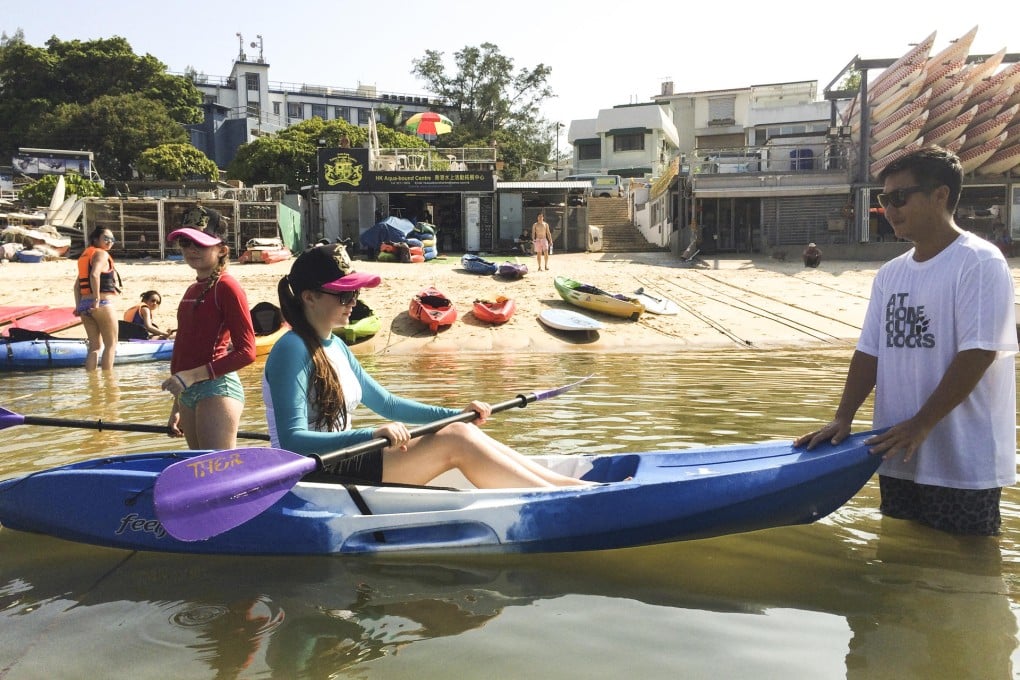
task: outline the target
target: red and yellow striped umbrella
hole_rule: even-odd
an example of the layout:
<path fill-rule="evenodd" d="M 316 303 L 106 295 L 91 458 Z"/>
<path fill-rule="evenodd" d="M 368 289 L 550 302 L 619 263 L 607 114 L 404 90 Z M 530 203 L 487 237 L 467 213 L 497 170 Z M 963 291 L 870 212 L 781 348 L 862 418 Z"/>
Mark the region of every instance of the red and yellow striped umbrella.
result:
<path fill-rule="evenodd" d="M 408 118 L 404 125 L 406 130 L 412 134 L 429 135 L 440 135 L 448 133 L 452 130 L 453 123 L 450 119 L 443 115 L 432 111 L 428 111 L 415 114 Z"/>

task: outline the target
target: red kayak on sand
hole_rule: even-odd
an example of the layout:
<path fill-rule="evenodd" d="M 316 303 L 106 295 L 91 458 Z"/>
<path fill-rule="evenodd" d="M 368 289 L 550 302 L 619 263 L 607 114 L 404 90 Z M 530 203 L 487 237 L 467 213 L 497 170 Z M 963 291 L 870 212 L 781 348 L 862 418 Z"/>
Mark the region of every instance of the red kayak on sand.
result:
<path fill-rule="evenodd" d="M 412 299 L 409 308 L 409 316 L 428 326 L 433 333 L 438 332 L 439 327 L 452 325 L 457 317 L 457 312 L 452 302 L 442 293 L 434 287 L 429 287 L 424 289 Z"/>
<path fill-rule="evenodd" d="M 45 310 L 49 307 L 45 305 L 28 305 L 26 306 L 0 306 L 0 324 L 5 323 Z"/>
<path fill-rule="evenodd" d="M 513 299 L 502 296 L 498 296 L 495 301 L 485 300 L 475 300 L 473 304 L 473 313 L 476 318 L 489 323 L 500 324 L 507 322 L 512 316 L 516 309 L 516 304 Z"/>
<path fill-rule="evenodd" d="M 74 315 L 74 307 L 63 307 L 59 308 L 50 308 L 16 319 L 6 326 L 0 332 L 6 338 L 11 328 L 20 328 L 26 330 L 52 333 L 72 327 L 81 323 L 81 318 Z"/>

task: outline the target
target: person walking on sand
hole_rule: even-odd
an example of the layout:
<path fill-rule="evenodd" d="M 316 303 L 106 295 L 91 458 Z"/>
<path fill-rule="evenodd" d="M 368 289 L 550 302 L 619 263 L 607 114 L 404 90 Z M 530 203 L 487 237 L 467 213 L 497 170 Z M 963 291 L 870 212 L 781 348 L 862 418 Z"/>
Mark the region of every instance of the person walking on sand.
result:
<path fill-rule="evenodd" d="M 114 366 L 118 336 L 118 323 L 113 304 L 120 292 L 119 277 L 109 252 L 115 242 L 114 234 L 108 229 L 98 226 L 89 236 L 89 244 L 78 259 L 77 266 L 78 275 L 73 289 L 75 302 L 74 314 L 80 317 L 87 336 L 88 350 L 85 365 L 86 371 L 93 371 L 100 367 L 104 370 L 112 370 Z"/>
<path fill-rule="evenodd" d="M 238 427 L 244 404 L 244 392 L 236 371 L 254 362 L 256 357 L 254 330 L 246 296 L 238 281 L 225 271 L 231 250 L 224 240 L 226 233 L 225 220 L 216 211 L 197 208 L 201 215 L 186 218 L 185 224 L 195 225 L 177 229 L 167 236 L 168 241 L 177 242 L 185 261 L 197 273 L 197 280 L 185 291 L 177 310 L 178 327 L 171 360 L 171 376 L 160 386 L 174 396 L 174 402 L 168 422 L 170 436 L 184 436 L 190 449 L 229 449 L 235 446 Z"/>
<path fill-rule="evenodd" d="M 1014 282 L 1006 260 L 996 246 L 954 224 L 954 217 L 961 191 L 963 171 L 957 155 L 932 145 L 893 161 L 878 175 L 885 188 L 877 197 L 897 237 L 913 241 L 914 248 L 882 266 L 874 280 L 863 329 L 848 370 L 843 392 L 833 420 L 822 428 L 797 438 L 793 444 L 810 449 L 823 441 L 838 443 L 847 437 L 859 406 L 875 390 L 873 426 L 888 429 L 866 440 L 872 454 L 884 457 L 879 472 L 881 514 L 889 517 L 914 520 L 946 532 L 977 535 L 999 534 L 1001 489 L 1016 483 L 1016 391 L 1015 356 L 1019 348 L 1015 331 Z"/>
<path fill-rule="evenodd" d="M 263 373 L 263 395 L 272 445 L 306 455 L 323 454 L 376 438 L 387 438 L 391 446 L 341 462 L 339 475 L 371 483 L 426 484 L 441 473 L 456 468 L 477 488 L 584 486 L 591 483 L 557 473 L 488 436 L 475 424 L 458 422 L 450 424 L 433 434 L 411 439 L 406 423 L 427 423 L 471 410 L 478 412 L 477 424 L 483 424 L 492 412 L 489 404 L 474 400 L 463 411 L 426 404 L 393 395 L 373 379 L 332 329 L 346 325 L 361 289 L 379 286 L 380 276 L 353 271 L 343 246 L 317 246 L 302 253 L 278 284 L 280 308 L 291 329 L 273 345 Z M 361 402 L 388 422 L 373 428 L 352 429 L 352 414 Z"/>
<path fill-rule="evenodd" d="M 543 212 L 538 213 L 537 220 L 532 226 L 532 241 L 538 265 L 538 269 L 542 270 L 543 259 L 544 257 L 545 270 L 549 270 L 548 263 L 552 245 L 552 235 L 548 223 L 545 222 Z"/>

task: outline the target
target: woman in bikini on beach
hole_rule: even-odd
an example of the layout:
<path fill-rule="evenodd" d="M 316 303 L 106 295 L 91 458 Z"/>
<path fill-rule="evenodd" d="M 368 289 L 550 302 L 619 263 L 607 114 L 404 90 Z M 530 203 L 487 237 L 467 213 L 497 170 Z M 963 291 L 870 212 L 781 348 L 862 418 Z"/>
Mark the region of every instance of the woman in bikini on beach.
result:
<path fill-rule="evenodd" d="M 75 314 L 81 318 L 87 336 L 88 350 L 85 365 L 86 371 L 93 371 L 100 367 L 104 370 L 111 370 L 114 365 L 117 343 L 118 323 L 113 304 L 120 290 L 113 260 L 109 252 L 116 240 L 109 229 L 98 227 L 89 235 L 89 244 L 78 260 L 78 275 L 74 286 Z"/>

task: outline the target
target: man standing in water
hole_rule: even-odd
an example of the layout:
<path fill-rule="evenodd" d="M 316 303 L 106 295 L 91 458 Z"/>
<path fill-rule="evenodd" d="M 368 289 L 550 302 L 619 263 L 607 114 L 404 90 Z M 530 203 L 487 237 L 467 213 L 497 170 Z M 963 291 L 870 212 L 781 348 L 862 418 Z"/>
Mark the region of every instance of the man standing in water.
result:
<path fill-rule="evenodd" d="M 849 434 L 856 411 L 875 388 L 874 427 L 889 429 L 867 440 L 871 453 L 884 456 L 879 472 L 882 514 L 891 517 L 916 520 L 938 529 L 958 534 L 993 535 L 999 534 L 1001 488 L 1016 483 L 1016 408 L 1014 283 L 1008 265 L 998 247 L 956 226 L 954 216 L 961 192 L 962 170 L 958 157 L 940 147 L 927 147 L 888 164 L 879 176 L 885 187 L 877 197 L 897 237 L 913 242 L 914 248 L 884 265 L 876 275 L 862 332 L 848 370 L 844 391 L 832 422 L 795 440 L 795 445 L 812 448 L 822 441 L 840 442 Z"/>
<path fill-rule="evenodd" d="M 548 224 L 544 220 L 544 213 L 540 212 L 537 217 L 537 221 L 532 225 L 532 239 L 538 265 L 538 270 L 542 270 L 543 258 L 544 257 L 545 270 L 549 271 L 548 262 L 552 244 L 552 235 Z"/>

